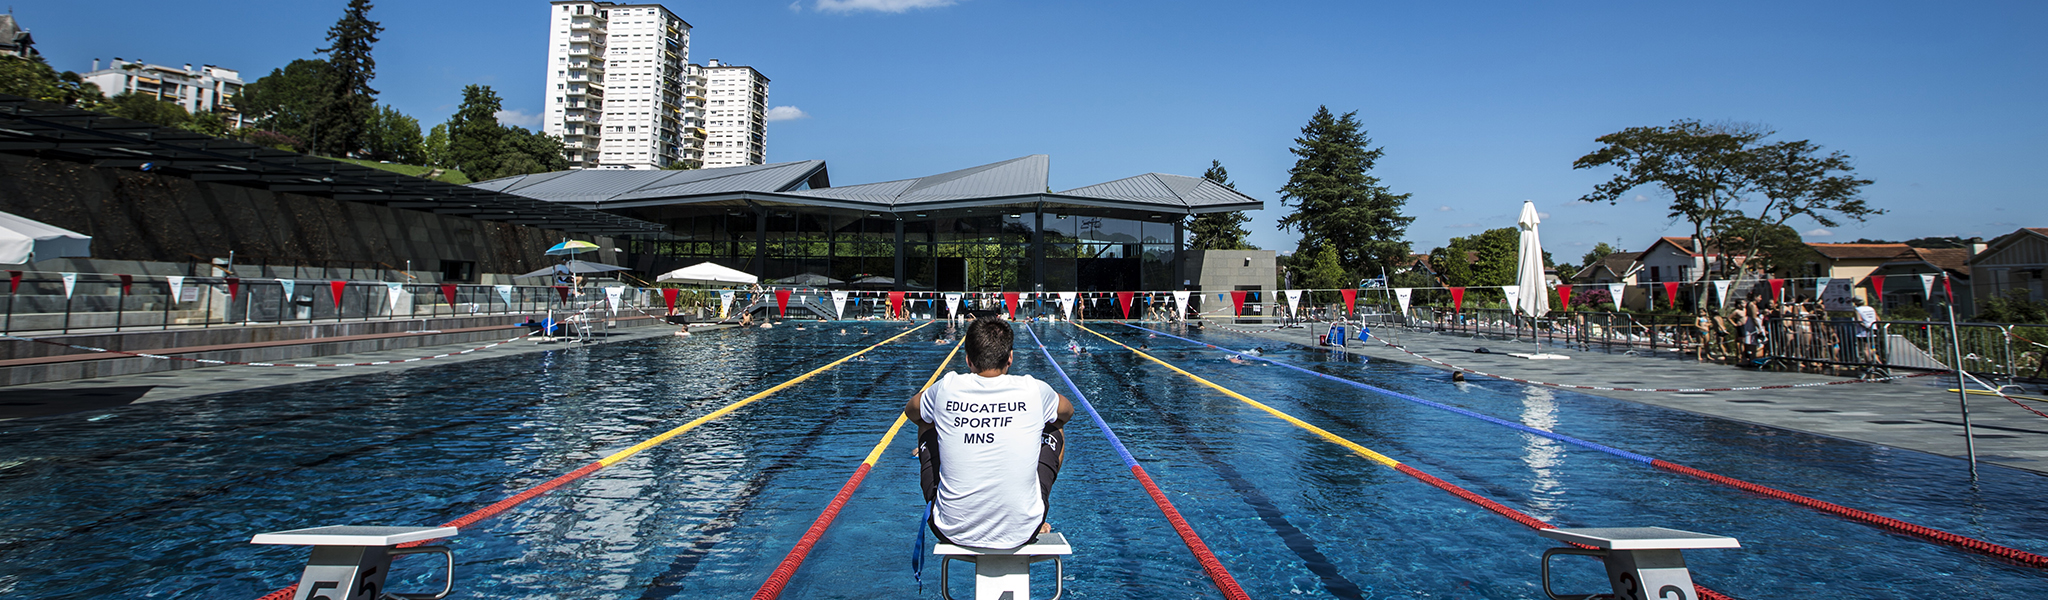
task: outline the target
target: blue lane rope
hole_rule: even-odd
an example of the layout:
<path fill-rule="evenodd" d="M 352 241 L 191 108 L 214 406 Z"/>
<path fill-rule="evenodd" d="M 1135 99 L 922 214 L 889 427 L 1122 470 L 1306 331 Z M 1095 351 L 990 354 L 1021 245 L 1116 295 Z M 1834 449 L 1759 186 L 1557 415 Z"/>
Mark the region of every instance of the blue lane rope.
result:
<path fill-rule="evenodd" d="M 1259 360 L 1321 378 L 1396 398 L 1482 420 L 1528 433 L 1606 453 L 1646 464 L 1653 464 L 1656 460 L 1646 456 L 1600 444 L 1540 429 L 1473 411 L 1428 400 L 1422 398 L 1311 370 L 1258 355 L 1246 353 L 1139 326 L 1125 323 L 1129 327 L 1189 343 L 1222 350 L 1239 356 Z"/>
<path fill-rule="evenodd" d="M 1064 381 L 1075 395 L 1073 399 L 1081 405 L 1087 412 L 1111 444 L 1114 450 L 1129 468 L 1139 468 L 1138 463 L 1077 386 L 1053 357 L 1033 329 L 1028 325 L 1023 328 L 1030 333 L 1034 341 L 1060 378 Z"/>

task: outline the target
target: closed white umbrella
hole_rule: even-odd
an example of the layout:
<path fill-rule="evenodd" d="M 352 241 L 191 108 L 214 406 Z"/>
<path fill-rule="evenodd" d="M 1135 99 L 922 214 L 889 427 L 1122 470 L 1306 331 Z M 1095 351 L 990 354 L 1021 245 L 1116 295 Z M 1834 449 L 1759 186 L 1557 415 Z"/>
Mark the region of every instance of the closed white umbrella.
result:
<path fill-rule="evenodd" d="M 1519 236 L 1517 291 L 1518 296 L 1513 307 L 1528 315 L 1533 321 L 1547 315 L 1550 309 L 1544 271 L 1543 253 L 1538 232 L 1539 216 L 1532 202 L 1525 200 L 1518 222 Z M 1538 354 L 1523 356 L 1534 359 L 1563 359 L 1567 356 L 1540 353 L 1540 333 L 1536 336 Z"/>
<path fill-rule="evenodd" d="M 90 257 L 90 236 L 85 235 L 8 213 L 0 212 L 0 264 L 19 264 L 28 262 L 33 257 L 37 259 L 49 259 L 71 257 Z"/>

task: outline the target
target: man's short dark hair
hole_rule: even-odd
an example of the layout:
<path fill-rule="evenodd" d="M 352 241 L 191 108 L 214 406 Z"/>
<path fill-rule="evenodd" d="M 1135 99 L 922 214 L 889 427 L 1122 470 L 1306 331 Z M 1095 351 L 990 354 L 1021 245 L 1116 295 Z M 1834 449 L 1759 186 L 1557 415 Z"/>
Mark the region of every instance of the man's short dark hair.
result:
<path fill-rule="evenodd" d="M 1014 337 L 1013 330 L 1007 322 L 995 317 L 979 317 L 968 325 L 964 341 L 967 357 L 974 369 L 978 371 L 1001 368 L 1007 365 L 1010 359 Z"/>

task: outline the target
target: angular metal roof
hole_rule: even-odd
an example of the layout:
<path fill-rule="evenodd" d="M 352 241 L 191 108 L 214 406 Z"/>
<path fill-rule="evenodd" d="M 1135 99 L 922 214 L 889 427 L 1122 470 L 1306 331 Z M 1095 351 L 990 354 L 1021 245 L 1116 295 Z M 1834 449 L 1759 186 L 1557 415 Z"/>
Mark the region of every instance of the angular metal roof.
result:
<path fill-rule="evenodd" d="M 1233 206 L 1260 202 L 1233 189 L 1202 178 L 1156 173 L 1150 173 L 1133 177 L 1060 192 L 1057 195 L 1086 198 L 1162 205 L 1184 209 L 1217 206 Z"/>
<path fill-rule="evenodd" d="M 916 203 L 1040 194 L 1047 189 L 1050 156 L 1039 154 L 913 179 L 796 192 L 791 195 L 871 202 L 894 207 Z"/>
<path fill-rule="evenodd" d="M 666 231 L 660 224 L 489 189 L 446 183 L 349 163 L 200 134 L 9 95 L 0 95 L 0 151 L 88 163 L 99 168 L 143 169 L 204 181 L 487 220 L 586 234 L 618 236 L 660 236 Z"/>
<path fill-rule="evenodd" d="M 807 160 L 787 163 L 673 171 L 647 170 L 575 170 L 508 177 L 471 184 L 475 187 L 557 202 L 576 203 L 600 203 L 735 192 L 781 192 L 800 188 L 808 182 L 813 185 L 826 184 L 824 160 Z"/>

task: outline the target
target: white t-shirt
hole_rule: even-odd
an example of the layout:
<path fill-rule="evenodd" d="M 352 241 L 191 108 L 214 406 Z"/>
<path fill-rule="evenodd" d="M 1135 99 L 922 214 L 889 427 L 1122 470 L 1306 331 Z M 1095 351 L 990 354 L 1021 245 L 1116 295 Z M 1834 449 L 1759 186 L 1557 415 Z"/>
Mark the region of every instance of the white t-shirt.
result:
<path fill-rule="evenodd" d="M 1045 505 L 1038 488 L 1037 463 L 1044 425 L 1057 420 L 1058 395 L 1045 383 L 1028 376 L 1008 375 L 989 377 L 957 372 L 947 374 L 920 397 L 919 416 L 935 427 L 940 447 L 940 474 L 932 522 L 956 544 L 984 548 L 1014 548 L 1026 543 L 1044 519 Z"/>
<path fill-rule="evenodd" d="M 1856 337 L 1862 338 L 1871 336 L 1879 319 L 1876 310 L 1869 306 L 1857 306 L 1854 308 L 1861 326 L 1858 327 Z"/>

